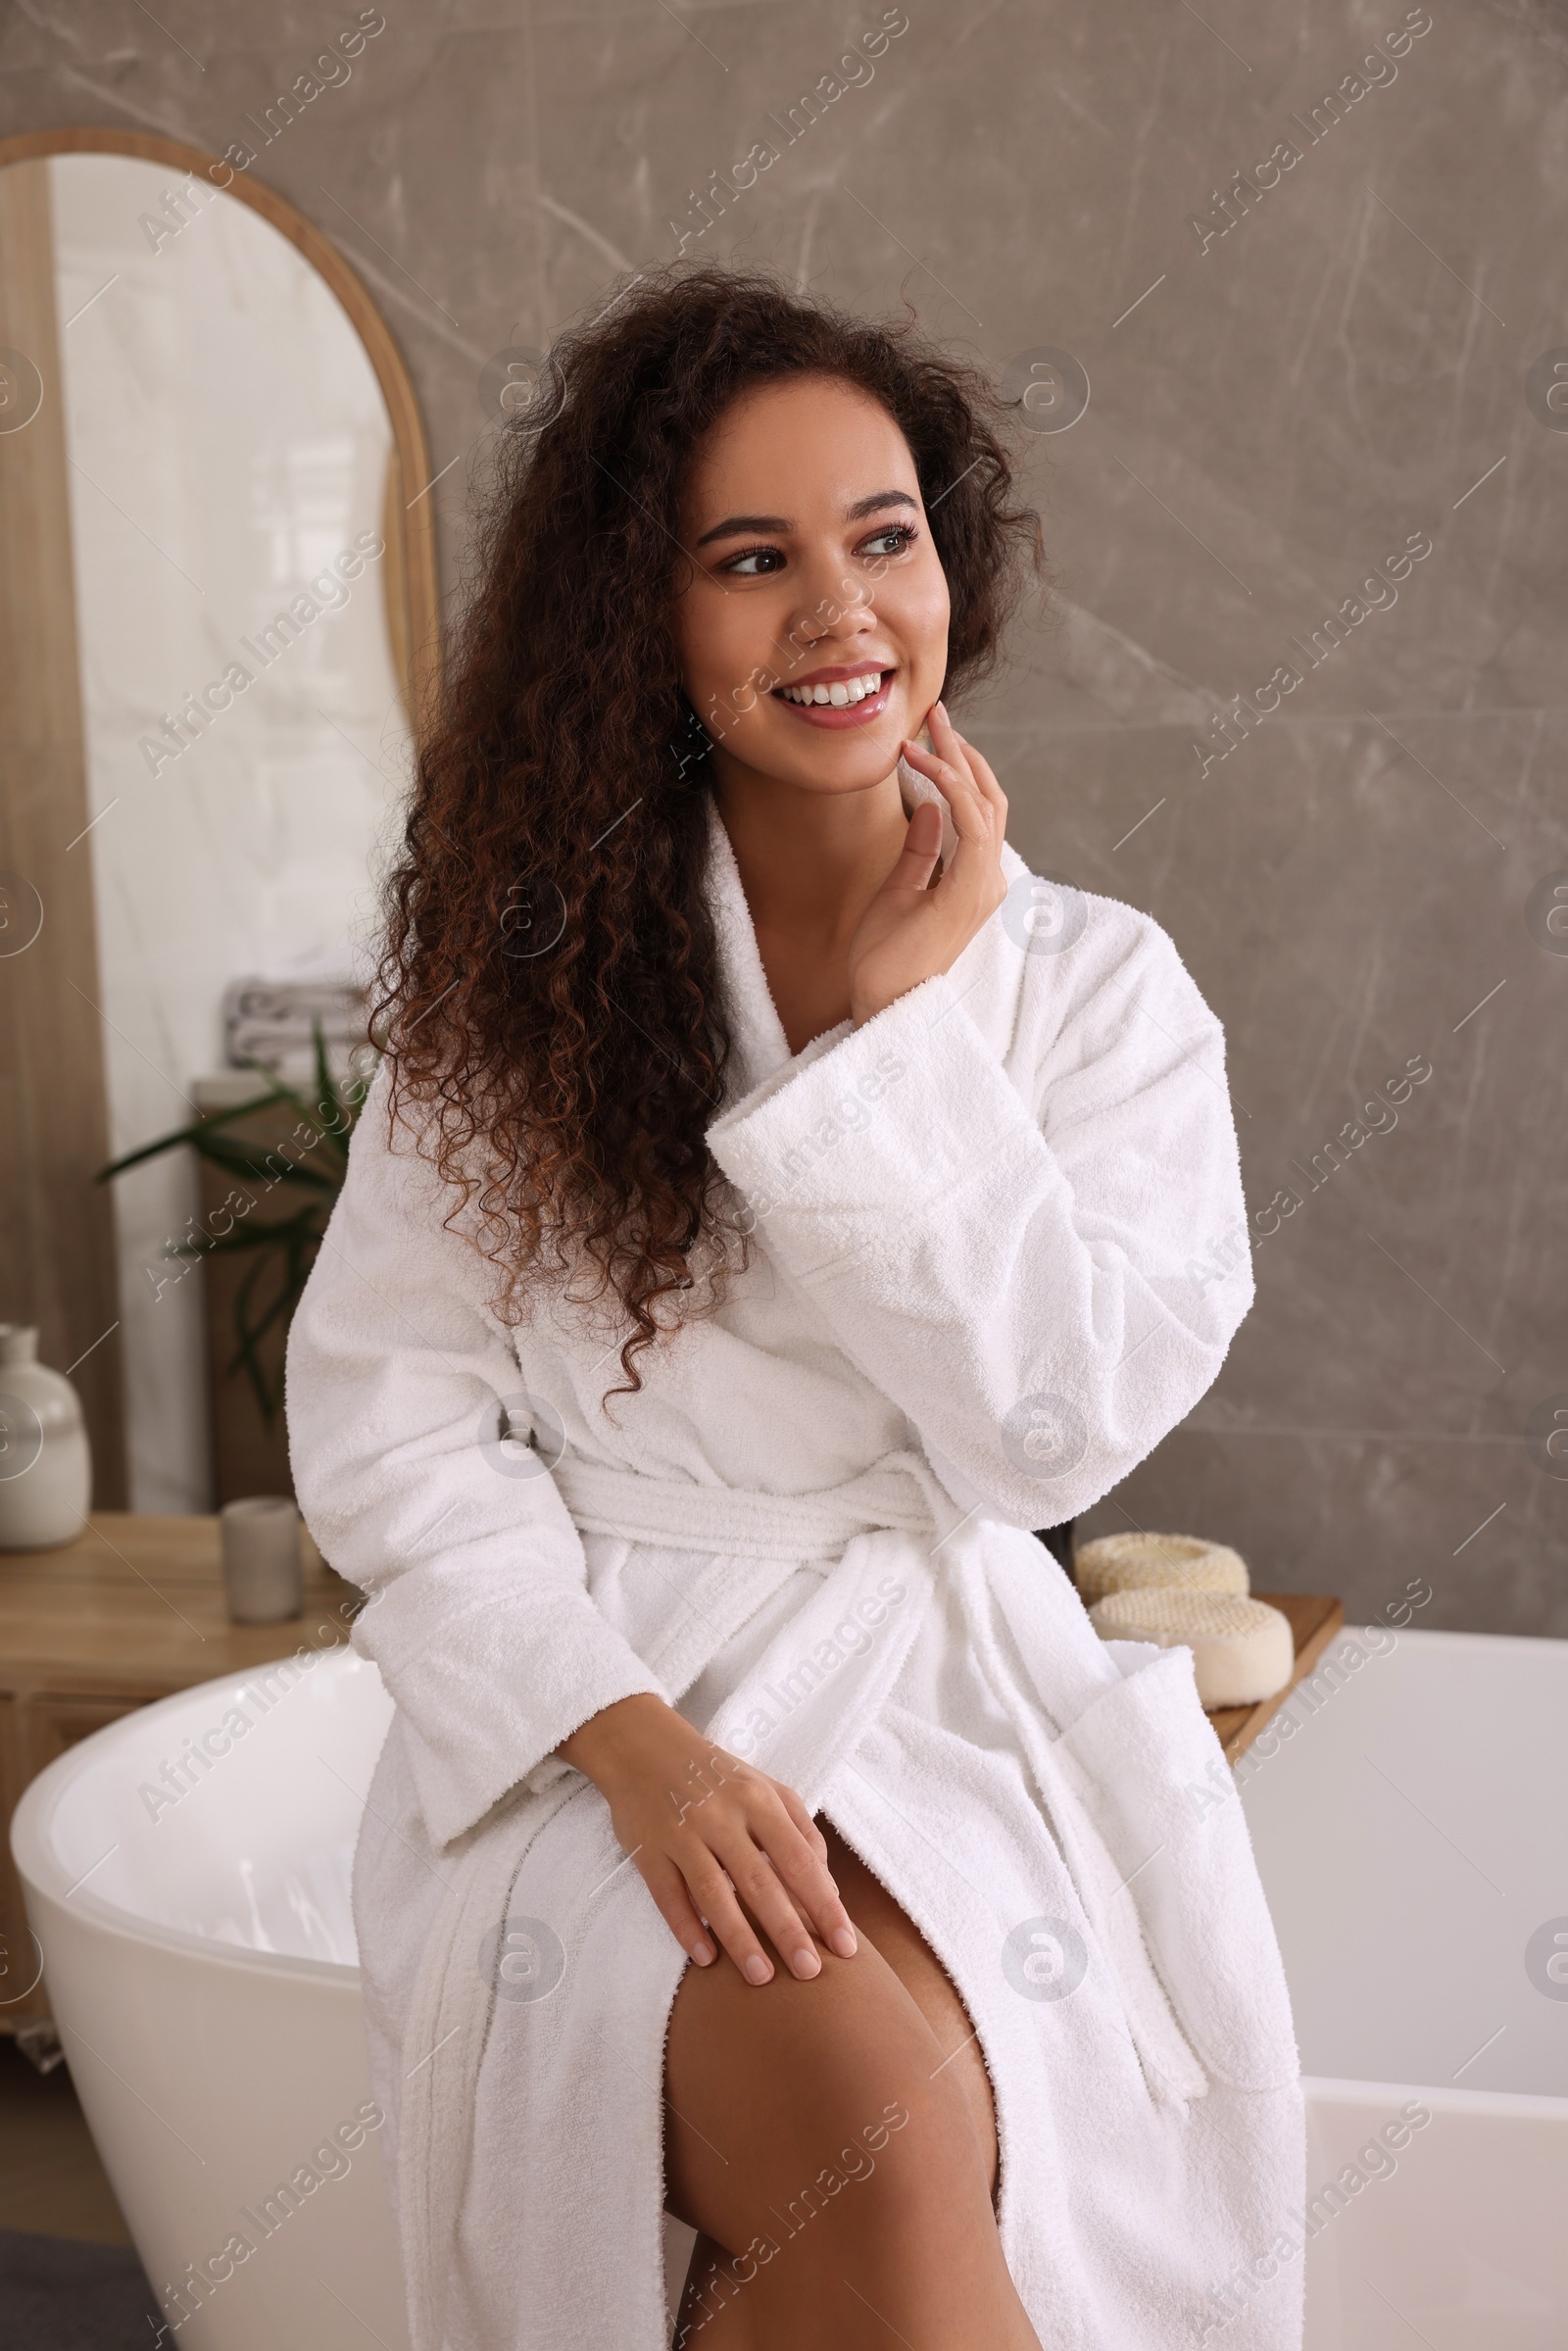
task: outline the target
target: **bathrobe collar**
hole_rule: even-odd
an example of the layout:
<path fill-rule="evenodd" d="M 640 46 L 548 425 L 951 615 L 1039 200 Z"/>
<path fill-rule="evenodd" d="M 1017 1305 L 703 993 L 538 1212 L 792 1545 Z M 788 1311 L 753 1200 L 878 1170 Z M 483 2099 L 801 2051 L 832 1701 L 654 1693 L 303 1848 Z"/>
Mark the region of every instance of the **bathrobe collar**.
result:
<path fill-rule="evenodd" d="M 710 854 L 708 876 L 709 905 L 715 930 L 720 986 L 729 1019 L 732 1047 L 728 1091 L 731 1102 L 745 1098 L 795 1060 L 769 988 L 733 848 L 711 790 L 708 792 Z M 994 926 L 995 917 L 962 952 L 953 968 L 972 979 L 971 964 L 993 964 L 990 987 L 981 982 L 981 1001 L 970 998 L 971 1011 L 981 1013 L 983 1004 L 995 1016 L 980 1025 L 998 1031 L 992 1040 L 1000 1053 L 1010 1035 L 1015 973 L 1003 967 L 984 946 Z M 937 788 L 901 759 L 899 772 L 902 795 L 906 811 L 925 799 L 937 802 L 943 812 L 943 857 L 949 857 L 956 843 L 952 819 Z M 1010 885 L 1028 869 L 1008 843 L 1003 844 L 1002 868 Z M 811 1059 L 851 1029 L 848 1020 L 803 1049 Z"/>
<path fill-rule="evenodd" d="M 785 1066 L 793 1056 L 767 981 L 733 849 L 711 791 L 708 795 L 710 845 L 708 895 L 716 937 L 720 988 L 728 1017 L 733 1052 L 728 1087 L 732 1097 L 743 1097 Z"/>

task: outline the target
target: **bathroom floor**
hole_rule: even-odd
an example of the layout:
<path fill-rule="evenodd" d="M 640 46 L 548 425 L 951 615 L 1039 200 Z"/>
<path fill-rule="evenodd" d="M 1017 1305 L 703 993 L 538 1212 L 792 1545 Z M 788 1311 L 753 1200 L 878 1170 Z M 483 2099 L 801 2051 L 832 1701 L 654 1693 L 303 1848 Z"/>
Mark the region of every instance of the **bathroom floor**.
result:
<path fill-rule="evenodd" d="M 10 2351 L 151 2351 L 159 2330 L 156 2307 L 76 2099 L 66 2063 L 42 2076 L 9 2035 L 0 2035 L 0 2342 Z"/>

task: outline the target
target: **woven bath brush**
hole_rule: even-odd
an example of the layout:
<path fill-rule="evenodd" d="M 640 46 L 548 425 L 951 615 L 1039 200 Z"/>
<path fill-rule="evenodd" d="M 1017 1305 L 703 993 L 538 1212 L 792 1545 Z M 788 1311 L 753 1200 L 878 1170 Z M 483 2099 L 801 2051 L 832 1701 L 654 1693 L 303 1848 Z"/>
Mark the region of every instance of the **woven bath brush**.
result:
<path fill-rule="evenodd" d="M 1275 1694 L 1291 1681 L 1296 1658 L 1290 1622 L 1278 1609 L 1238 1593 L 1167 1589 L 1140 1589 L 1113 1592 L 1097 1601 L 1089 1614 L 1102 1639 L 1149 1641 L 1165 1648 L 1183 1644 L 1193 1649 L 1199 1696 L 1205 1709 L 1251 1704 Z"/>
<path fill-rule="evenodd" d="M 1114 1591 L 1156 1589 L 1247 1594 L 1250 1586 L 1246 1562 L 1230 1547 L 1188 1536 L 1134 1532 L 1103 1537 L 1076 1548 L 1074 1570 L 1079 1592 L 1088 1607 Z"/>

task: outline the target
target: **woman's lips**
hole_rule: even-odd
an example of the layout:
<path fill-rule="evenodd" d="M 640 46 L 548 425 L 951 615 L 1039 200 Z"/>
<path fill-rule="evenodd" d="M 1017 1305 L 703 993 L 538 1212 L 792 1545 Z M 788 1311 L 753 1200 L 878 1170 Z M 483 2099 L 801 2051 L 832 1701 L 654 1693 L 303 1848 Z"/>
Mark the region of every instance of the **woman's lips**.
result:
<path fill-rule="evenodd" d="M 793 717 L 808 725 L 833 731 L 854 729 L 873 722 L 887 711 L 897 671 L 890 669 L 884 673 L 880 690 L 853 706 L 844 708 L 819 704 L 804 705 L 790 700 L 776 689 L 769 698 Z"/>

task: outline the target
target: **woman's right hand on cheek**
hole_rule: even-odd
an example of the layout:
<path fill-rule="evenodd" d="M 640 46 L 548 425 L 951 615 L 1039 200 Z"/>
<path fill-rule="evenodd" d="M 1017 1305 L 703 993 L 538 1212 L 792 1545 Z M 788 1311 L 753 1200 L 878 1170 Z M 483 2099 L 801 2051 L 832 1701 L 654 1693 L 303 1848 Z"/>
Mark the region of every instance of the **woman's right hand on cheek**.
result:
<path fill-rule="evenodd" d="M 615 1836 L 636 1865 L 676 1939 L 698 1965 L 710 1965 L 716 1956 L 712 1936 L 753 1984 L 766 1983 L 774 1974 L 773 1962 L 747 1916 L 743 1900 L 794 1976 L 805 1981 L 821 1973 L 810 1930 L 840 1957 L 854 1956 L 856 1936 L 827 1868 L 825 1842 L 797 1792 L 707 1741 L 664 1700 L 644 1693 L 619 1701 L 590 1719 L 559 1747 L 560 1756 L 594 1782 L 608 1801 Z"/>

